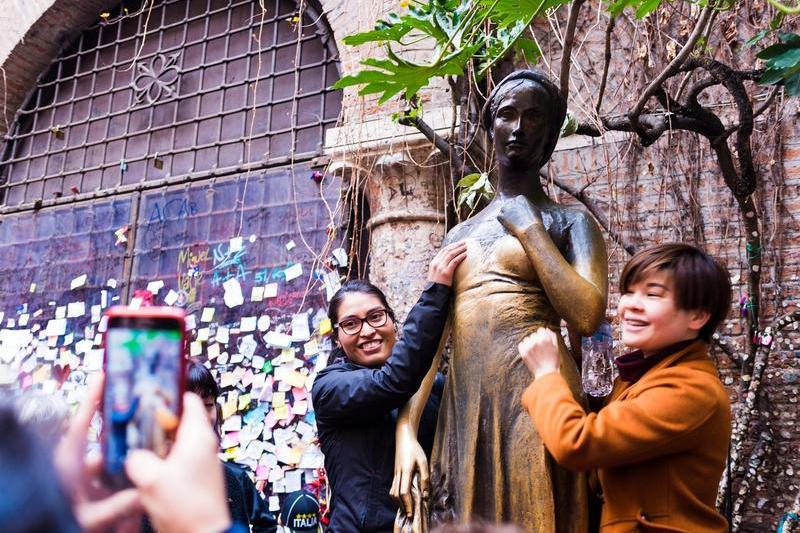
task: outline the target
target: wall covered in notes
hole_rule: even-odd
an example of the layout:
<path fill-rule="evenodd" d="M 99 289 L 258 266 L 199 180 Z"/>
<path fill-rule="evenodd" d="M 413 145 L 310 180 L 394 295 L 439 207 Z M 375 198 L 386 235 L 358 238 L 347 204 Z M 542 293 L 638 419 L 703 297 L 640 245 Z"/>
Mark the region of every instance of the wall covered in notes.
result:
<path fill-rule="evenodd" d="M 9 131 L 0 162 L 0 391 L 16 394 L 36 389 L 64 395 L 73 406 L 81 399 L 88 375 L 102 369 L 103 310 L 115 304 L 141 303 L 142 290 L 151 292 L 155 304 L 186 309 L 190 355 L 207 364 L 222 387 L 222 447 L 225 457 L 248 467 L 276 510 L 280 495 L 317 481 L 322 460 L 309 393 L 316 372 L 326 364 L 330 347 L 327 303 L 348 264 L 335 236 L 340 180 L 323 174 L 322 149 L 325 131 L 338 120 L 341 95 L 327 88 L 339 77 L 338 54 L 324 19 L 307 6 L 301 14 L 293 0 L 252 1 L 158 0 L 152 3 L 124 2 L 101 17 L 61 51 L 38 80 Z"/>

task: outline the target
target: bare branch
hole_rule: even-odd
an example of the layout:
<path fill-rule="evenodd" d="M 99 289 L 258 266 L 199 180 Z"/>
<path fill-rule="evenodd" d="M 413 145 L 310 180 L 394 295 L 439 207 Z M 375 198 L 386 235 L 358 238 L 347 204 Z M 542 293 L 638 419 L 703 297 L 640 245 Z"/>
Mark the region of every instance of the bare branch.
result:
<path fill-rule="evenodd" d="M 714 11 L 713 5 L 709 4 L 703 11 L 688 40 L 676 56 L 658 76 L 650 82 L 633 108 L 629 115 L 630 120 L 636 132 L 639 133 L 639 117 L 650 97 L 654 95 L 658 89 L 663 84 L 665 80 L 677 73 L 691 53 L 700 37 L 704 31 Z"/>
<path fill-rule="evenodd" d="M 437 133 L 421 118 L 417 117 L 402 119 L 399 122 L 403 125 L 415 127 L 421 133 L 445 156 L 448 157 L 455 172 L 462 173 L 460 172 L 468 173 L 463 159 L 454 148 L 447 140 Z"/>
<path fill-rule="evenodd" d="M 604 93 L 606 88 L 609 71 L 609 67 L 611 58 L 611 39 L 617 18 L 612 16 L 606 28 L 605 35 L 604 65 L 599 89 L 597 102 L 595 108 L 595 109 L 599 116 Z"/>
<path fill-rule="evenodd" d="M 562 58 L 561 58 L 560 81 L 560 88 L 562 96 L 567 99 L 569 91 L 569 78 L 572 58 L 571 57 L 578 17 L 581 8 L 586 0 L 574 0 L 570 6 L 568 22 L 564 37 Z"/>

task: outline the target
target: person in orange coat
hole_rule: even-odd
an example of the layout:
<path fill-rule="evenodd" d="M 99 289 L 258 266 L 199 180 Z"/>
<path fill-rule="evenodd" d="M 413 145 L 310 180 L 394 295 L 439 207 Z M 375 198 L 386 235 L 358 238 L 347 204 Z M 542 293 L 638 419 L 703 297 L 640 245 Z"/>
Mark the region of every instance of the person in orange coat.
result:
<path fill-rule="evenodd" d="M 625 267 L 620 278 L 621 295 L 618 308 L 623 344 L 638 351 L 617 358 L 615 362 L 620 372 L 605 406 L 598 413 L 587 413 L 573 397 L 565 380 L 560 376 L 556 332 L 541 328 L 520 343 L 518 353 L 535 379 L 521 398 L 552 457 L 562 466 L 577 471 L 597 470 L 604 497 L 600 529 L 604 533 L 640 531 L 705 533 L 727 531 L 727 521 L 715 508 L 716 493 L 725 465 L 731 430 L 730 400 L 708 355 L 707 343 L 731 306 L 731 288 L 727 271 L 703 251 L 685 244 L 668 244 L 649 248 L 636 254 Z"/>

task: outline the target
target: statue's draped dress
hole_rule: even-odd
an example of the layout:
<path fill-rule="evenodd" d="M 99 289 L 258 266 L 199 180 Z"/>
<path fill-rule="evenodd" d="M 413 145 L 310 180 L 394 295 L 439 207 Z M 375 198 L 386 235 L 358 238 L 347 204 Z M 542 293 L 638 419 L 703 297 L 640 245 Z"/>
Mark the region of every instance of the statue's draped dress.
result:
<path fill-rule="evenodd" d="M 521 395 L 533 378 L 518 356 L 517 344 L 541 325 L 558 331 L 559 317 L 553 309 L 521 244 L 495 221 L 488 221 L 467 232 L 459 232 L 455 240 L 468 239 L 468 254 L 454 281 L 454 300 L 452 314 L 452 351 L 446 385 L 441 406 L 431 465 L 432 479 L 431 509 L 433 524 L 452 521 L 465 522 L 478 519 L 513 523 L 530 532 L 585 532 L 587 528 L 587 491 L 585 475 L 572 473 L 559 467 L 547 453 L 531 419 L 521 405 Z M 576 397 L 582 400 L 579 373 L 564 344 L 560 341 L 562 372 Z"/>

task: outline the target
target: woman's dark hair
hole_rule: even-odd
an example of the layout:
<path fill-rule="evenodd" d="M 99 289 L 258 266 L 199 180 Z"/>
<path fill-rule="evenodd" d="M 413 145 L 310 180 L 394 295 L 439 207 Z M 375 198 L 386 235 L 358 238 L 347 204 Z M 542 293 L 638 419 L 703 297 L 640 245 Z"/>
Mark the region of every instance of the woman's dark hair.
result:
<path fill-rule="evenodd" d="M 731 306 L 731 286 L 729 272 L 713 258 L 698 248 L 684 243 L 670 243 L 648 247 L 635 254 L 624 267 L 620 277 L 620 293 L 626 293 L 631 285 L 638 283 L 654 272 L 666 272 L 674 285 L 675 304 L 678 309 L 688 311 L 703 311 L 709 313 L 709 319 L 699 332 L 699 338 L 709 343 L 718 324 L 727 316 Z"/>
<path fill-rule="evenodd" d="M 69 499 L 58 480 L 58 475 L 53 465 L 50 453 L 40 441 L 36 434 L 21 424 L 10 406 L 1 406 L 0 411 L 0 451 L 0 478 L 3 482 L 3 496 L 0 500 L 0 531 L 7 533 L 42 533 L 54 531 L 73 533 L 79 533 L 81 529 L 73 513 Z"/>
<path fill-rule="evenodd" d="M 518 70 L 507 76 L 496 85 L 490 95 L 483 109 L 483 125 L 489 136 L 490 140 L 493 139 L 493 125 L 498 109 L 508 90 L 526 81 L 538 84 L 545 90 L 552 104 L 548 108 L 550 113 L 548 117 L 549 127 L 546 146 L 539 164 L 543 166 L 550 159 L 560 136 L 561 129 L 566 117 L 567 107 L 566 99 L 562 95 L 559 88 L 541 71 L 533 70 Z"/>
<path fill-rule="evenodd" d="M 394 323 L 396 320 L 394 312 L 389 305 L 383 292 L 377 287 L 368 281 L 357 279 L 346 281 L 330 300 L 328 310 L 328 317 L 334 325 L 337 323 L 339 318 L 339 309 L 347 294 L 354 293 L 368 294 L 376 297 L 381 303 Z M 331 360 L 347 356 L 340 347 L 336 347 L 331 354 Z M 338 333 L 335 329 L 334 336 Z"/>
<path fill-rule="evenodd" d="M 220 394 L 220 388 L 210 371 L 205 365 L 195 360 L 190 359 L 187 366 L 186 377 L 186 387 L 187 391 L 192 392 L 198 395 L 202 398 L 212 398 L 216 399 Z"/>

